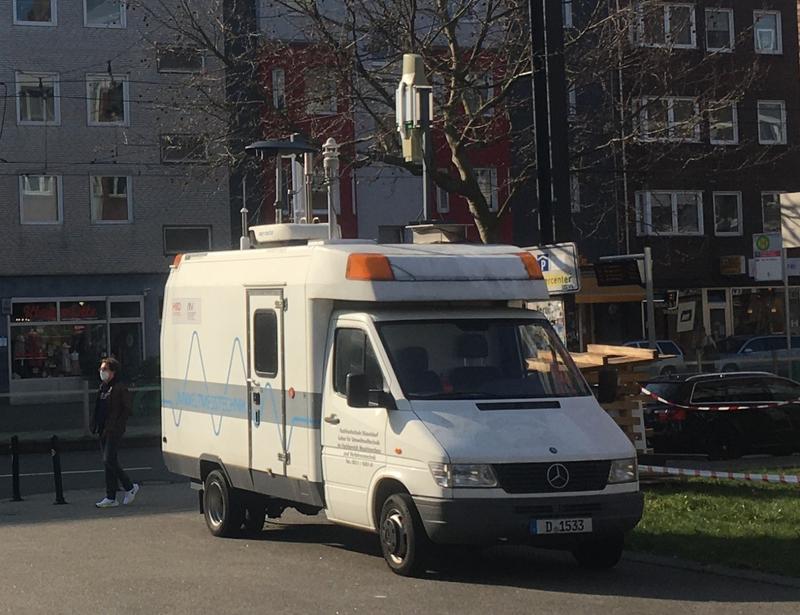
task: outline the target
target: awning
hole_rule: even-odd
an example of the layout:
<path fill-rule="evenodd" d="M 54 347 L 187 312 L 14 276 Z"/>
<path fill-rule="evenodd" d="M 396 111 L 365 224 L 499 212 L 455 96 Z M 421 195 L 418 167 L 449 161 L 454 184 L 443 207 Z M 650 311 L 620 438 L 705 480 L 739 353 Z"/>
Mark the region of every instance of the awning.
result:
<path fill-rule="evenodd" d="M 640 302 L 644 300 L 646 295 L 645 289 L 637 285 L 611 286 L 602 287 L 598 286 L 596 277 L 592 271 L 581 271 L 581 290 L 576 296 L 576 304 L 612 303 L 635 302 Z"/>

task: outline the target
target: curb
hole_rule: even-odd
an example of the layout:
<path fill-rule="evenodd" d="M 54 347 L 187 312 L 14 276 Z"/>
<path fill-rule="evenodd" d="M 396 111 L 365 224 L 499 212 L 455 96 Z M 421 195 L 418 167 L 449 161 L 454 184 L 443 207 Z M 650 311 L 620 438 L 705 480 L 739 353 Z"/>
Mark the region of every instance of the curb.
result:
<path fill-rule="evenodd" d="M 626 561 L 659 566 L 688 571 L 697 572 L 767 584 L 796 589 L 800 589 L 800 578 L 796 578 L 775 574 L 749 570 L 732 568 L 715 564 L 705 564 L 670 556 L 664 556 L 626 550 L 623 554 L 623 559 Z"/>

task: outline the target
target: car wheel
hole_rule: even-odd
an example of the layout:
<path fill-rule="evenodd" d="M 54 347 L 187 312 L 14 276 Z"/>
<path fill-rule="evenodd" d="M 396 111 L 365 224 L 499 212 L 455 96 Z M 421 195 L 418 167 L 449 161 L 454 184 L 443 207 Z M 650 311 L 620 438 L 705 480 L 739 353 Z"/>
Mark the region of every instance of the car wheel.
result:
<path fill-rule="evenodd" d="M 212 535 L 219 537 L 228 537 L 236 535 L 241 528 L 244 516 L 244 510 L 239 497 L 228 483 L 223 473 L 219 470 L 213 470 L 206 478 L 204 485 L 204 498 L 203 502 L 204 516 L 207 526 Z"/>
<path fill-rule="evenodd" d="M 403 493 L 397 493 L 388 497 L 384 503 L 381 511 L 379 532 L 382 553 L 390 569 L 397 574 L 403 576 L 416 576 L 424 572 L 431 547 L 428 537 L 412 499 L 410 495 Z"/>
<path fill-rule="evenodd" d="M 594 538 L 581 543 L 572 551 L 573 556 L 579 565 L 584 568 L 593 569 L 609 569 L 614 567 L 619 561 L 622 555 L 624 544 L 624 537 L 615 533 L 614 535 L 604 536 Z"/>

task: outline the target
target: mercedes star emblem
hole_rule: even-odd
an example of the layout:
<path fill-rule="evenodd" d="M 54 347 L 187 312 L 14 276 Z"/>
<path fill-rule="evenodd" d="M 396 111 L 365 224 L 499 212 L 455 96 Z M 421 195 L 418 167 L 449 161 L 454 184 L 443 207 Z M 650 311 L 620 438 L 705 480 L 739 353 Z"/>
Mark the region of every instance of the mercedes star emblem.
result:
<path fill-rule="evenodd" d="M 550 466 L 547 471 L 547 480 L 551 487 L 555 489 L 562 489 L 567 486 L 569 479 L 569 473 L 567 468 L 563 464 L 557 463 Z"/>

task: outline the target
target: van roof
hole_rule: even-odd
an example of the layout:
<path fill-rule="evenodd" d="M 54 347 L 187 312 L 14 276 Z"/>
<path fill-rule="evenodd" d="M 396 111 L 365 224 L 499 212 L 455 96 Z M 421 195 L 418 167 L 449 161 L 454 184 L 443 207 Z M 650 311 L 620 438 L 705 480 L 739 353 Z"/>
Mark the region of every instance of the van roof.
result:
<path fill-rule="evenodd" d="M 324 240 L 303 245 L 256 250 L 224 251 L 185 255 L 173 272 L 171 283 L 179 285 L 204 286 L 235 285 L 239 286 L 304 285 L 308 299 L 324 299 L 385 302 L 402 301 L 535 300 L 548 299 L 546 284 L 536 264 L 529 255 L 523 260 L 524 251 L 514 246 L 462 244 L 381 244 L 348 240 Z"/>

